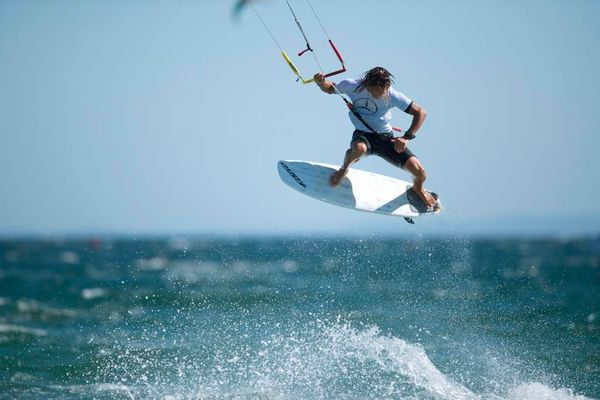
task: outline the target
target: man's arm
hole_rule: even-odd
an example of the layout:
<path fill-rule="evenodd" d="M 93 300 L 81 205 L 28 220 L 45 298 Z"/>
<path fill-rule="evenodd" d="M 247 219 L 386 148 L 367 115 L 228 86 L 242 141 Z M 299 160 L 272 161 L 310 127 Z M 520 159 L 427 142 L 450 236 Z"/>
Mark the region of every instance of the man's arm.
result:
<path fill-rule="evenodd" d="M 399 153 L 403 151 L 406 147 L 408 141 L 415 137 L 415 133 L 419 130 L 423 123 L 426 117 L 426 110 L 414 102 L 412 102 L 408 109 L 405 111 L 409 114 L 413 116 L 413 118 L 410 127 L 406 130 L 404 135 L 400 137 L 394 139 L 395 150 Z"/>
<path fill-rule="evenodd" d="M 328 94 L 333 94 L 335 93 L 335 89 L 333 83 L 325 79 L 323 74 L 322 73 L 318 73 L 314 75 L 314 80 L 315 82 L 322 91 Z"/>
<path fill-rule="evenodd" d="M 427 115 L 426 110 L 414 102 L 412 102 L 408 109 L 405 111 L 409 114 L 413 116 L 413 118 L 410 127 L 405 131 L 412 133 L 414 136 L 421 127 Z"/>

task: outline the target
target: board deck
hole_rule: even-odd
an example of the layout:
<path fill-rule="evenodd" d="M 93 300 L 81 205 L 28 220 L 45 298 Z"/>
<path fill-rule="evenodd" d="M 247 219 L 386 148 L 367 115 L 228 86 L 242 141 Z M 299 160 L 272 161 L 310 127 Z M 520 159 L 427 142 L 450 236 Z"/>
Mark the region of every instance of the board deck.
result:
<path fill-rule="evenodd" d="M 432 213 L 418 196 L 411 189 L 412 183 L 386 176 L 357 169 L 349 169 L 348 173 L 338 187 L 332 187 L 329 183 L 329 176 L 340 167 L 339 166 L 309 161 L 289 160 L 282 160 L 278 162 L 279 175 L 283 182 L 292 188 L 306 195 L 331 204 L 356 210 L 400 217 L 410 218 Z"/>

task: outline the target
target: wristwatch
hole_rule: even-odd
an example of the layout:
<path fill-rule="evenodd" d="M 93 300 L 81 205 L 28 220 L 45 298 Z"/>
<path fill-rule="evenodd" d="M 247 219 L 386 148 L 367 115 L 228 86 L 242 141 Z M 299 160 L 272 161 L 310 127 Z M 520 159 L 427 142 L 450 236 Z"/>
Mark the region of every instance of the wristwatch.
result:
<path fill-rule="evenodd" d="M 408 131 L 406 131 L 402 137 L 403 138 L 407 140 L 411 140 L 415 138 L 416 137 L 412 132 Z"/>

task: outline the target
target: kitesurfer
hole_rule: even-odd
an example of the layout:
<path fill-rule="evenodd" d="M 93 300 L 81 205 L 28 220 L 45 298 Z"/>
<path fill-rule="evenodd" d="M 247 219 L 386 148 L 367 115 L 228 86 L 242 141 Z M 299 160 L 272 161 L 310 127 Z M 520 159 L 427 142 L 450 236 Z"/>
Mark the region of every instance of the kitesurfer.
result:
<path fill-rule="evenodd" d="M 349 116 L 355 128 L 351 140 L 350 147 L 346 152 L 343 165 L 330 176 L 330 185 L 335 186 L 339 185 L 346 174 L 350 166 L 364 156 L 372 154 L 377 155 L 394 165 L 410 172 L 413 176 L 413 185 L 412 189 L 429 207 L 436 208 L 436 199 L 424 189 L 423 185 L 426 179 L 426 171 L 420 162 L 407 146 L 408 141 L 412 140 L 422 125 L 426 117 L 426 110 L 393 87 L 393 75 L 383 67 L 374 67 L 368 71 L 359 79 L 349 79 L 334 83 L 325 79 L 322 73 L 314 74 L 314 80 L 322 91 L 329 94 L 342 93 L 350 97 L 351 101 Z M 410 126 L 401 137 L 394 137 L 391 123 L 391 110 L 394 106 L 413 116 Z"/>

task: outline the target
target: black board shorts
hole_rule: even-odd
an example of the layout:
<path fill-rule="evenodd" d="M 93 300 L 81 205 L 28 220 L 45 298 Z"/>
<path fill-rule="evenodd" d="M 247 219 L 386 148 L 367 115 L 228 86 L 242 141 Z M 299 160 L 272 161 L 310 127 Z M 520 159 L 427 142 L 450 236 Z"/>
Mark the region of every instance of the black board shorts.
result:
<path fill-rule="evenodd" d="M 396 151 L 392 139 L 394 134 L 385 134 L 361 131 L 362 130 L 354 130 L 350 146 L 357 141 L 363 141 L 367 146 L 367 155 L 376 155 L 383 158 L 390 163 L 398 167 L 403 168 L 407 160 L 411 157 L 415 156 L 407 146 L 400 154 Z"/>

